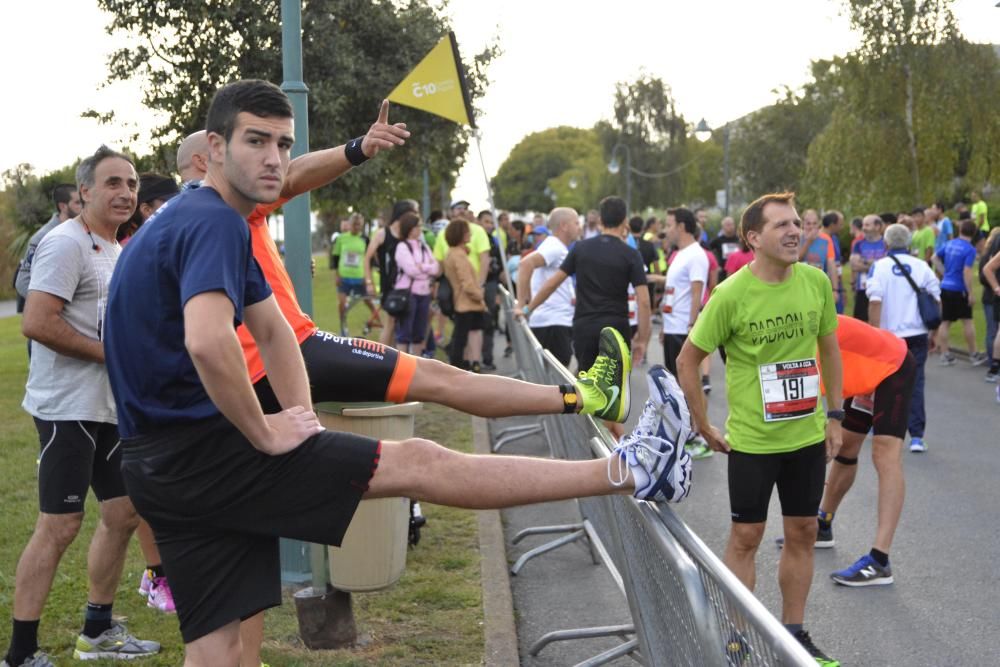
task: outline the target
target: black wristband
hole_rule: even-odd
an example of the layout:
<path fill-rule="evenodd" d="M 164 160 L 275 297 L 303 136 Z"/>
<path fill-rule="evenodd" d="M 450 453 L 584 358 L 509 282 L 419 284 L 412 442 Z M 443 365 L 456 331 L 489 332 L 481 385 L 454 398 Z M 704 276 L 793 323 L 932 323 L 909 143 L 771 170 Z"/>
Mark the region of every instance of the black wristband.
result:
<path fill-rule="evenodd" d="M 354 166 L 358 166 L 369 159 L 363 152 L 361 147 L 364 136 L 363 136 L 350 140 L 345 146 L 345 155 L 349 162 Z"/>

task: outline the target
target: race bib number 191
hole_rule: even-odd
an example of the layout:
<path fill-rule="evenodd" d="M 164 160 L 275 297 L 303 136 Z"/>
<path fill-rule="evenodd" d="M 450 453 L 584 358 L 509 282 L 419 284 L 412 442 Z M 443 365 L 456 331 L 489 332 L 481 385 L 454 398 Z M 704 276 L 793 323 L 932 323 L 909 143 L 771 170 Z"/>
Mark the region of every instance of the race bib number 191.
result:
<path fill-rule="evenodd" d="M 761 365 L 759 368 L 764 417 L 764 422 L 770 422 L 802 418 L 813 414 L 816 409 L 819 392 L 819 374 L 816 359 L 782 362 Z"/>

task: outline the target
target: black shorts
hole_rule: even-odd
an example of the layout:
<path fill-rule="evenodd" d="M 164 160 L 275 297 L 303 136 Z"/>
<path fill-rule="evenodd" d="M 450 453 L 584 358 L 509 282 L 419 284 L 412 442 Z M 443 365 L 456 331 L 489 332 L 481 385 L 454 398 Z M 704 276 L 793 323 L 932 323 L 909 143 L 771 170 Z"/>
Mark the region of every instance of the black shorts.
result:
<path fill-rule="evenodd" d="M 311 396 L 314 402 L 336 401 L 355 402 L 385 401 L 399 403 L 405 401 L 416 369 L 417 358 L 377 342 L 361 338 L 343 337 L 322 331 L 318 331 L 300 344 L 310 384 Z M 266 376 L 253 385 L 265 414 L 280 412 L 281 407 Z"/>
<path fill-rule="evenodd" d="M 844 400 L 845 418 L 842 427 L 854 433 L 866 434 L 872 429 L 874 435 L 887 435 L 904 439 L 907 430 L 910 406 L 916 372 L 916 363 L 911 353 L 907 352 L 903 362 L 899 369 L 881 381 L 874 393 L 871 412 L 857 408 L 854 397 Z"/>
<path fill-rule="evenodd" d="M 585 371 L 592 366 L 598 354 L 600 333 L 603 328 L 609 326 L 618 330 L 630 348 L 632 340 L 630 326 L 626 318 L 616 322 L 612 321 L 597 323 L 585 322 L 587 323 L 573 322 L 573 346 L 579 371 Z"/>
<path fill-rule="evenodd" d="M 664 333 L 664 365 L 676 378 L 677 374 L 676 360 L 687 338 L 687 334 L 676 334 Z"/>
<path fill-rule="evenodd" d="M 968 297 L 967 293 L 941 289 L 942 321 L 951 322 L 973 318 L 972 308 L 968 302 Z"/>
<path fill-rule="evenodd" d="M 532 327 L 532 331 L 542 348 L 550 351 L 562 364 L 568 368 L 573 354 L 572 327 L 553 325 L 542 327 Z"/>
<path fill-rule="evenodd" d="M 102 501 L 125 496 L 126 491 L 121 472 L 121 450 L 116 424 L 88 421 L 48 421 L 34 418 L 41 448 L 38 463 L 39 511 L 49 514 L 83 513 L 88 489 L 92 487 L 97 500 Z"/>
<path fill-rule="evenodd" d="M 732 521 L 738 523 L 761 523 L 766 521 L 772 490 L 777 485 L 783 517 L 809 517 L 817 514 L 824 487 L 826 464 L 826 445 L 822 442 L 789 452 L 770 454 L 753 454 L 731 451 L 728 458 L 728 479 Z"/>
<path fill-rule="evenodd" d="M 219 416 L 159 432 L 155 435 L 127 439 L 123 444 L 122 472 L 128 492 L 138 512 L 152 527 L 176 604 L 182 637 L 187 644 L 233 621 L 245 619 L 266 608 L 281 604 L 279 537 L 339 546 L 379 461 L 380 442 L 362 436 L 330 431 L 321 432 L 287 454 L 272 457 L 255 449 L 229 421 Z"/>

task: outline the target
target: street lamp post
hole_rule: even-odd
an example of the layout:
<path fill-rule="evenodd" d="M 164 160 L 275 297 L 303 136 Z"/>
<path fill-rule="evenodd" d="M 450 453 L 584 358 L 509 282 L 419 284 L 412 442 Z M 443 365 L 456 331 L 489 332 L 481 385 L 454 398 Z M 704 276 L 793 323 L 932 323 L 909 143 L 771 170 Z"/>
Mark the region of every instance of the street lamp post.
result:
<path fill-rule="evenodd" d="M 723 139 L 724 157 L 723 168 L 724 186 L 725 190 L 724 195 L 725 200 L 724 205 L 724 217 L 729 215 L 731 191 L 730 165 L 729 156 L 730 126 L 727 121 L 723 128 Z M 707 140 L 711 137 L 712 131 L 703 117 L 696 126 L 694 132 L 697 139 L 703 142 Z"/>
<path fill-rule="evenodd" d="M 625 153 L 625 171 L 626 193 L 625 199 L 627 211 L 631 212 L 631 177 L 632 171 L 630 149 L 628 145 L 620 142 L 615 144 L 612 150 L 611 160 L 608 165 L 608 169 L 610 173 L 615 174 L 619 172 L 621 167 L 615 156 L 619 149 L 623 149 Z"/>

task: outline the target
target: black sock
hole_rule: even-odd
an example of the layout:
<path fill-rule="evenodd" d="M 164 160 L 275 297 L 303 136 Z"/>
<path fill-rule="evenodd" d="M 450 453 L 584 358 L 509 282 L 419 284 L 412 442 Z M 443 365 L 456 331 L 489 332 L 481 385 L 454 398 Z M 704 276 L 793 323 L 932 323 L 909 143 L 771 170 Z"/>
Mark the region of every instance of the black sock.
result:
<path fill-rule="evenodd" d="M 880 566 L 884 567 L 888 566 L 889 561 L 889 557 L 887 553 L 881 551 L 873 548 L 870 552 L 870 557 L 876 561 Z"/>
<path fill-rule="evenodd" d="M 1000 359 L 994 359 L 990 367 L 989 372 L 995 374 L 1000 374 Z"/>
<path fill-rule="evenodd" d="M 793 636 L 799 632 L 803 631 L 803 624 L 784 624 L 784 626 Z"/>
<path fill-rule="evenodd" d="M 11 639 L 11 644 L 5 658 L 8 664 L 12 667 L 20 665 L 38 650 L 37 635 L 40 620 L 24 621 L 13 619 L 13 625 Z"/>
<path fill-rule="evenodd" d="M 82 632 L 86 637 L 95 638 L 105 631 L 111 628 L 112 612 L 113 603 L 109 604 L 98 604 L 88 601 L 85 614 L 85 622 Z"/>
<path fill-rule="evenodd" d="M 165 575 L 162 564 L 157 565 L 147 565 L 147 569 L 150 573 L 151 577 L 154 578 L 164 577 Z"/>

